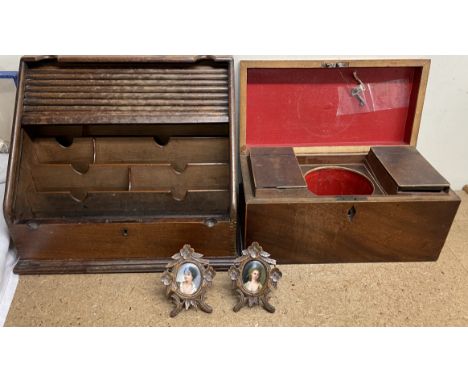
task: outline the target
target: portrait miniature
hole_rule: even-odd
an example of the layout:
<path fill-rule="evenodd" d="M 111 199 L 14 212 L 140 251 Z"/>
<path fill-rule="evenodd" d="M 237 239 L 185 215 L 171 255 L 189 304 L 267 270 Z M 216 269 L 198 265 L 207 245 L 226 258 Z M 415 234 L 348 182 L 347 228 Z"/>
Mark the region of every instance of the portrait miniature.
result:
<path fill-rule="evenodd" d="M 247 292 L 252 293 L 257 293 L 261 291 L 263 285 L 265 285 L 266 279 L 266 271 L 265 267 L 260 261 L 253 260 L 246 263 L 243 270 L 243 287 Z"/>
<path fill-rule="evenodd" d="M 187 310 L 191 307 L 201 310 L 208 313 L 212 313 L 212 307 L 208 305 L 205 301 L 207 289 L 212 283 L 215 273 L 214 269 L 209 265 L 209 261 L 204 259 L 202 254 L 196 253 L 190 245 L 186 244 L 179 252 L 172 256 L 172 260 L 167 265 L 161 279 L 166 288 L 166 296 L 172 300 L 174 307 L 170 313 L 170 317 L 174 317 L 185 308 Z"/>
<path fill-rule="evenodd" d="M 270 257 L 269 253 L 265 252 L 256 241 L 244 251 L 242 256 L 234 260 L 234 265 L 230 268 L 229 273 L 233 286 L 239 299 L 238 303 L 234 306 L 233 310 L 237 312 L 246 305 L 250 306 L 259 305 L 272 314 L 276 309 L 269 302 L 269 298 L 272 288 L 276 288 L 278 282 L 282 276 L 281 272 L 276 266 L 276 261 Z"/>
<path fill-rule="evenodd" d="M 179 267 L 176 279 L 178 285 L 179 291 L 183 294 L 188 295 L 192 295 L 196 293 L 199 288 L 201 284 L 201 277 L 200 272 L 198 268 L 195 264 L 188 262 L 183 264 Z"/>

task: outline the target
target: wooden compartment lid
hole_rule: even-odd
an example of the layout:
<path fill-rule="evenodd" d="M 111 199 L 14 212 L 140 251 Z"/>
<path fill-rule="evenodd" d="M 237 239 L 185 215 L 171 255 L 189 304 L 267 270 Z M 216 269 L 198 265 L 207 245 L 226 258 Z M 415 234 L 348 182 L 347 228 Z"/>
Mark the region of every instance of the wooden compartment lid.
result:
<path fill-rule="evenodd" d="M 20 98 L 22 105 L 22 124 L 27 125 L 64 124 L 142 124 L 165 123 L 229 123 L 231 92 L 231 57 L 196 56 L 46 56 L 44 57 L 23 57 L 20 75 Z"/>
<path fill-rule="evenodd" d="M 253 147 L 250 151 L 250 163 L 255 191 L 256 196 L 267 195 L 268 193 L 264 190 L 273 189 L 295 189 L 300 190 L 306 188 L 306 184 L 296 156 L 295 156 L 292 147 L 279 147 L 275 148 L 261 147 Z"/>
<path fill-rule="evenodd" d="M 240 137 L 241 153 L 246 153 L 253 147 L 294 147 L 295 153 L 334 152 L 367 152 L 371 146 L 416 145 L 429 69 L 430 60 L 355 60 L 339 62 L 307 61 L 240 61 Z"/>
<path fill-rule="evenodd" d="M 382 184 L 388 191 L 393 193 L 418 192 L 445 192 L 449 191 L 450 184 L 443 176 L 439 174 L 429 162 L 413 147 L 403 147 L 372 147 L 367 158 L 367 160 L 374 173 L 378 176 Z"/>

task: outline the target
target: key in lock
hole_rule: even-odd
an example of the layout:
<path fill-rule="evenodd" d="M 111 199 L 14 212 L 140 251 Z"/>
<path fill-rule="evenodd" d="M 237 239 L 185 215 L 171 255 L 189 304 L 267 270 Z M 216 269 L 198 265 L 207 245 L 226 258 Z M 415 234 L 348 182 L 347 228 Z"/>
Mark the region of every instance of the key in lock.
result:
<path fill-rule="evenodd" d="M 367 89 L 366 88 L 364 84 L 357 75 L 357 72 L 353 72 L 353 76 L 356 81 L 357 81 L 359 85 L 355 87 L 351 90 L 351 95 L 356 98 L 359 102 L 359 107 L 364 107 L 366 104 L 365 100 L 363 96 L 363 92 Z"/>

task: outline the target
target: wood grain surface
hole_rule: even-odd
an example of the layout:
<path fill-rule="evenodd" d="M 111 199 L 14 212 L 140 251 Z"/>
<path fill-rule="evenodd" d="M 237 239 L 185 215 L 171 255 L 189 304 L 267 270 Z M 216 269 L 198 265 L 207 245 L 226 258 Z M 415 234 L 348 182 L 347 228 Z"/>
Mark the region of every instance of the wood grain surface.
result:
<path fill-rule="evenodd" d="M 466 327 L 468 323 L 468 209 L 468 193 L 458 192 L 462 202 L 440 257 L 436 262 L 312 264 L 279 265 L 283 275 L 278 288 L 272 294 L 271 303 L 277 308 L 275 314 L 269 314 L 260 308 L 244 309 L 234 315 L 232 308 L 238 300 L 231 290 L 231 280 L 226 272 L 217 272 L 214 283 L 207 296 L 207 301 L 215 310 L 209 315 L 192 310 L 180 313 L 175 319 L 168 316 L 172 306 L 166 299 L 159 274 L 100 274 L 20 276 L 17 290 L 5 326 L 169 326 L 173 327 L 240 326 L 244 327 L 271 326 L 293 327 L 314 326 L 379 327 L 396 326 L 400 327 L 455 326 Z"/>
<path fill-rule="evenodd" d="M 56 56 L 38 56 L 22 58 L 4 208 L 11 235 L 18 251 L 19 262 L 15 270 L 20 273 L 111 271 L 132 271 L 160 270 L 166 260 L 186 243 L 207 256 L 220 259 L 220 267 L 236 254 L 237 210 L 237 162 L 234 119 L 233 59 L 226 56 L 148 56 L 144 57 Z"/>

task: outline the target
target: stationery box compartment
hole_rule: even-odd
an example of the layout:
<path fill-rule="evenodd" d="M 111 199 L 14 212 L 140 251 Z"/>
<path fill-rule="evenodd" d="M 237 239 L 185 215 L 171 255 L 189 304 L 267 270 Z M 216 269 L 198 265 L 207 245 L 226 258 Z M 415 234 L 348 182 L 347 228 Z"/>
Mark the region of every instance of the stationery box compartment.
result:
<path fill-rule="evenodd" d="M 415 148 L 429 69 L 429 60 L 358 60 L 342 62 L 292 61 L 242 61 L 240 74 L 241 94 L 240 125 L 241 165 L 244 193 L 242 230 L 244 242 L 258 241 L 282 263 L 376 262 L 381 261 L 430 261 L 438 258 L 456 213 L 460 201 L 447 182 Z"/>
<path fill-rule="evenodd" d="M 20 77 L 4 208 L 10 231 L 18 251 L 19 261 L 16 267 L 17 273 L 155 271 L 163 269 L 169 258 L 188 242 L 221 269 L 230 265 L 236 253 L 236 175 L 233 115 L 232 59 L 228 57 L 55 57 L 26 57 L 21 60 Z"/>

